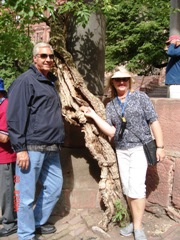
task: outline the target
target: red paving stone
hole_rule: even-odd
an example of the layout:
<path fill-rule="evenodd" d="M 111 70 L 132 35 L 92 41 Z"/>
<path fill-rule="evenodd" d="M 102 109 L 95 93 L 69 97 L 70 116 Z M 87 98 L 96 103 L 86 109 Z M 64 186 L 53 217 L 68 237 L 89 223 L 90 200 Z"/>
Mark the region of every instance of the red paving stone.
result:
<path fill-rule="evenodd" d="M 89 219 L 88 211 L 81 210 L 81 211 L 77 213 L 78 212 L 71 213 L 65 217 L 60 219 L 59 217 L 55 216 L 52 217 L 52 222 L 54 222 L 57 229 L 57 232 L 54 234 L 39 236 L 40 239 L 56 240 L 60 239 L 65 240 L 90 240 L 88 239 L 101 240 L 108 239 L 113 240 L 117 240 L 121 239 L 128 240 L 133 240 L 134 238 L 132 234 L 130 237 L 124 237 L 119 235 L 119 227 L 115 226 L 112 228 L 106 233 L 104 233 L 108 235 L 103 235 L 102 233 L 94 232 L 92 230 L 93 221 L 89 222 L 88 223 Z M 174 223 L 168 230 L 161 235 L 157 237 L 148 236 L 148 240 L 180 240 L 180 223 Z M 12 235 L 7 237 L 3 237 L 2 240 L 18 240 L 17 236 L 18 235 L 14 234 Z M 94 225 L 96 225 L 97 224 L 96 220 L 98 220 L 99 215 L 94 214 L 91 219 L 94 219 Z M 88 219 L 87 221 L 85 220 Z"/>

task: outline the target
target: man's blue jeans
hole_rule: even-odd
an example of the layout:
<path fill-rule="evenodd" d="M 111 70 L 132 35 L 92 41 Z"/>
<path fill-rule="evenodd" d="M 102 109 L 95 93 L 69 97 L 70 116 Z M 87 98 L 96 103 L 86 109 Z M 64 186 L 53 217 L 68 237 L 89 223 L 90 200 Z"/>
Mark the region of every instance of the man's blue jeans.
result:
<path fill-rule="evenodd" d="M 17 200 L 17 204 L 18 228 L 18 236 L 20 240 L 29 240 L 35 236 L 35 228 L 46 223 L 51 214 L 53 209 L 59 198 L 61 193 L 63 181 L 62 170 L 61 168 L 59 152 L 45 152 L 29 151 L 30 163 L 28 170 L 23 170 L 16 166 L 16 199 L 19 193 L 19 204 Z M 36 203 L 34 203 L 36 188 L 36 184 L 38 179 L 42 185 L 42 188 L 38 197 Z"/>

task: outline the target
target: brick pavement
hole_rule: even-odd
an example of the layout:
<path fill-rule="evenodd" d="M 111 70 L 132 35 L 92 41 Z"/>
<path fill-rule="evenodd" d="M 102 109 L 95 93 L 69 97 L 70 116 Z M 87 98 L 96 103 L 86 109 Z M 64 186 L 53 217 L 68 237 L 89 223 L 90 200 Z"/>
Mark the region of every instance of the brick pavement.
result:
<path fill-rule="evenodd" d="M 103 240 L 105 239 L 116 240 L 122 239 L 127 240 L 134 240 L 133 236 L 128 237 L 124 237 L 119 235 L 119 227 L 115 226 L 109 228 L 111 229 L 106 233 L 102 231 L 97 227 L 99 222 L 102 218 L 102 212 L 97 209 L 93 210 L 72 210 L 71 213 L 64 217 L 60 217 L 56 215 L 52 215 L 50 219 L 51 223 L 55 224 L 57 229 L 56 233 L 47 235 L 38 236 L 41 240 L 45 239 L 52 240 Z M 150 236 L 147 232 L 148 240 L 180 240 L 180 224 L 174 223 L 167 231 L 159 236 L 155 237 L 156 236 Z M 16 233 L 12 235 L 7 237 L 3 237 L 2 240 L 18 240 Z"/>

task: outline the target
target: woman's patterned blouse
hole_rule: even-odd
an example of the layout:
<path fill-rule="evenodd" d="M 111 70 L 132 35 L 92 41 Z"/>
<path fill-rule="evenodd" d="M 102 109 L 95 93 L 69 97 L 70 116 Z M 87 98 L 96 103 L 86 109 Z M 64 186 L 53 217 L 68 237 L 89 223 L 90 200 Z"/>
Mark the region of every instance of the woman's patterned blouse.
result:
<path fill-rule="evenodd" d="M 144 92 L 139 91 L 130 92 L 126 105 L 124 112 L 125 117 L 127 122 L 125 130 L 121 139 L 118 137 L 121 126 L 122 108 L 118 101 L 117 97 L 108 103 L 106 107 L 106 118 L 108 123 L 116 128 L 116 132 L 114 138 L 115 149 L 124 149 L 131 148 L 142 145 L 142 143 L 146 143 L 153 139 L 152 137 L 149 125 L 153 122 L 157 120 L 157 114 L 150 99 Z"/>

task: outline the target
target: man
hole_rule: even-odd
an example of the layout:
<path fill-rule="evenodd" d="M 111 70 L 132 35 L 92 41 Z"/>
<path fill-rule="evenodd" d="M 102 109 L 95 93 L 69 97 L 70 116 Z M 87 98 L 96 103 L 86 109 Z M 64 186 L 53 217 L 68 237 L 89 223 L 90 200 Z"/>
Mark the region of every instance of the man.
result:
<path fill-rule="evenodd" d="M 180 98 L 180 36 L 176 35 L 173 35 L 169 37 L 170 38 L 166 41 L 166 45 L 168 46 L 167 54 L 170 58 L 166 70 L 166 75 L 165 84 L 169 86 L 168 91 L 168 97 L 173 98 Z"/>
<path fill-rule="evenodd" d="M 59 153 L 59 147 L 64 138 L 64 127 L 61 112 L 61 105 L 59 97 L 54 85 L 56 78 L 50 71 L 53 64 L 54 55 L 51 45 L 44 43 L 39 43 L 34 46 L 33 53 L 33 60 L 34 64 L 30 65 L 30 69 L 18 77 L 9 88 L 9 101 L 7 115 L 8 128 L 13 149 L 17 153 L 16 174 L 17 181 L 16 188 L 19 194 L 18 211 L 18 236 L 20 240 L 37 240 L 35 233 L 46 234 L 52 233 L 56 231 L 55 226 L 46 223 L 54 207 L 60 196 L 63 182 Z M 33 208 L 35 196 L 36 184 L 38 180 L 41 183 L 42 187 L 38 197 L 34 208 Z"/>
<path fill-rule="evenodd" d="M 13 202 L 14 194 L 14 179 L 13 181 L 15 167 L 16 155 L 13 151 L 10 143 L 7 129 L 6 114 L 7 109 L 8 99 L 6 98 L 7 94 L 4 88 L 4 82 L 2 78 L 0 78 L 0 200 L 1 204 L 0 207 L 2 211 L 2 215 L 1 222 L 3 226 L 4 227 L 0 229 L 0 237 L 8 236 L 16 232 L 17 231 L 16 214 L 14 211 L 14 206 Z"/>

